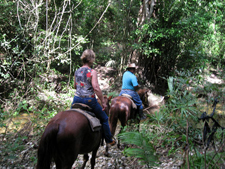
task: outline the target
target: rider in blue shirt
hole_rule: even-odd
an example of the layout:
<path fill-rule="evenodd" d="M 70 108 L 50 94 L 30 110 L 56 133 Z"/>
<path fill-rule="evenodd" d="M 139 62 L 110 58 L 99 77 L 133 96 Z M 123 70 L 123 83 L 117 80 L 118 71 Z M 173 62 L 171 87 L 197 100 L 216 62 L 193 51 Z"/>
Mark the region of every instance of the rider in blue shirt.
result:
<path fill-rule="evenodd" d="M 121 96 L 123 94 L 128 94 L 132 97 L 134 101 L 137 106 L 139 113 L 140 119 L 142 120 L 146 118 L 143 113 L 143 110 L 142 101 L 139 96 L 137 92 L 136 92 L 139 87 L 138 88 L 138 84 L 136 76 L 134 75 L 136 68 L 135 64 L 133 63 L 128 65 L 127 70 L 123 75 L 122 82 L 122 89 L 119 95 Z"/>

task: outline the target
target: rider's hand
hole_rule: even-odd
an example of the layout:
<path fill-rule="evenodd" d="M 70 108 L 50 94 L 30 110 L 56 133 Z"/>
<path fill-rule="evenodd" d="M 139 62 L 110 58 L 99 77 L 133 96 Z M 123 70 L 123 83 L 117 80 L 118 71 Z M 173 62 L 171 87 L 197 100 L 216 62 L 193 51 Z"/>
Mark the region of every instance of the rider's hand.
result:
<path fill-rule="evenodd" d="M 105 102 L 103 102 L 102 105 L 102 110 L 104 111 L 107 106 Z"/>

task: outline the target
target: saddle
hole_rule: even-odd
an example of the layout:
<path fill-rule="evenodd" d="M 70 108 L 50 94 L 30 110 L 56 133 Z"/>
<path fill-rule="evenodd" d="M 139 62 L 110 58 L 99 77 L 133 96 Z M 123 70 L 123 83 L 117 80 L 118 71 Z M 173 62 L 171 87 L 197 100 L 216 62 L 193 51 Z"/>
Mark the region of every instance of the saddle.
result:
<path fill-rule="evenodd" d="M 125 97 L 129 99 L 130 99 L 130 100 L 132 103 L 132 107 L 133 109 L 137 109 L 137 106 L 134 102 L 131 95 L 125 94 L 120 95 L 124 97 Z"/>
<path fill-rule="evenodd" d="M 101 130 L 101 126 L 102 126 L 99 119 L 96 116 L 92 111 L 92 108 L 87 105 L 80 103 L 75 103 L 72 105 L 72 109 L 70 109 L 78 112 L 86 116 L 89 121 L 89 123 L 93 132 L 96 131 L 97 131 Z"/>

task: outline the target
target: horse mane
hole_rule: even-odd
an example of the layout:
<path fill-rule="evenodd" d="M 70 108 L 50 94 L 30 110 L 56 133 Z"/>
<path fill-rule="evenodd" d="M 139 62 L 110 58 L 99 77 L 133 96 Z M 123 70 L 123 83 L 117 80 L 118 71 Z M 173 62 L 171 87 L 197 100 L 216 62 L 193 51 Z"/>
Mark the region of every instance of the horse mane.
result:
<path fill-rule="evenodd" d="M 143 95 L 149 91 L 149 89 L 138 89 L 137 93 L 138 93 L 141 98 Z"/>

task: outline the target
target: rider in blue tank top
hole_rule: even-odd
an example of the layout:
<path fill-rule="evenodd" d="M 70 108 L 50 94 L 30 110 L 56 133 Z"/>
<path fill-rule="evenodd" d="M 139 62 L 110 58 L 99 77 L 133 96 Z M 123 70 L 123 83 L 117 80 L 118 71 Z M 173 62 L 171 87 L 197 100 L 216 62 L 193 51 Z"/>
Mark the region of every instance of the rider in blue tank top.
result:
<path fill-rule="evenodd" d="M 81 57 L 82 63 L 83 61 L 83 66 L 78 69 L 75 73 L 74 80 L 74 87 L 76 90 L 76 92 L 71 105 L 71 109 L 74 103 L 82 103 L 87 105 L 92 108 L 97 118 L 99 118 L 101 122 L 106 143 L 112 146 L 116 144 L 115 140 L 112 140 L 112 134 L 111 134 L 108 122 L 108 117 L 104 110 L 106 106 L 106 104 L 103 98 L 102 92 L 99 86 L 97 76 L 97 72 L 93 69 L 91 68 L 95 60 L 95 55 L 94 51 L 90 49 L 86 49 L 83 53 Z M 95 96 L 95 94 L 97 95 L 101 102 L 103 107 L 101 107 L 97 100 Z"/>
<path fill-rule="evenodd" d="M 136 76 L 134 74 L 136 67 L 134 63 L 132 63 L 127 67 L 127 71 L 123 74 L 122 83 L 122 89 L 119 95 L 120 97 L 123 94 L 127 94 L 131 96 L 138 108 L 139 114 L 139 116 L 141 120 L 146 118 L 143 113 L 142 99 L 141 101 L 140 97 L 136 91 L 138 88 L 138 84 Z"/>

